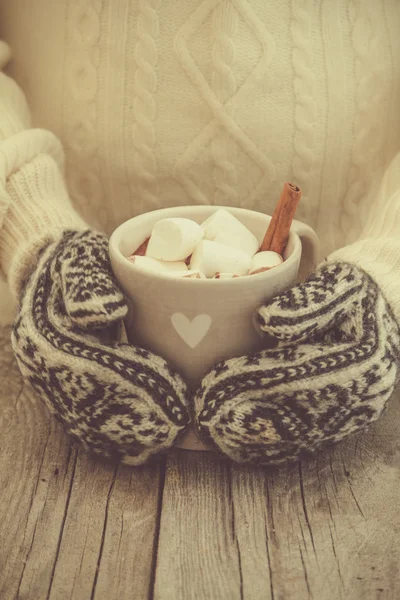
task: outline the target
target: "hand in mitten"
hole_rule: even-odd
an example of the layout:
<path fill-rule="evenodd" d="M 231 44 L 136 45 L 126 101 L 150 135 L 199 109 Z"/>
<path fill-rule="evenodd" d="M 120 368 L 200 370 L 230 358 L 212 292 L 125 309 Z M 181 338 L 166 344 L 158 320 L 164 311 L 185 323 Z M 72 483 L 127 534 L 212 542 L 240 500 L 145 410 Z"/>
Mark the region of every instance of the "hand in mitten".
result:
<path fill-rule="evenodd" d="M 269 304 L 260 308 L 257 314 L 261 330 L 278 341 L 278 347 L 221 363 L 205 377 L 195 397 L 196 423 L 200 438 L 235 461 L 275 465 L 294 460 L 339 440 L 375 421 L 383 411 L 399 375 L 400 343 L 399 326 L 389 306 L 375 282 L 357 266 L 340 262 L 334 262 L 322 265 L 308 280 L 276 298 Z"/>
<path fill-rule="evenodd" d="M 136 465 L 142 463 L 153 454 L 170 447 L 187 425 L 186 386 L 178 374 L 170 369 L 165 360 L 143 349 L 112 340 L 114 326 L 125 316 L 127 308 L 124 298 L 115 283 L 109 264 L 107 237 L 89 230 L 85 231 L 65 231 L 58 241 L 50 242 L 41 249 L 34 270 L 21 285 L 20 304 L 12 335 L 12 345 L 22 374 L 45 401 L 49 409 L 69 433 L 89 450 L 108 458 L 119 460 L 126 464 Z"/>
<path fill-rule="evenodd" d="M 186 385 L 176 372 L 171 370 L 163 359 L 140 348 L 117 342 L 118 325 L 126 312 L 126 304 L 115 282 L 109 263 L 107 237 L 90 230 L 73 208 L 62 176 L 63 154 L 60 142 L 49 132 L 42 130 L 20 130 L 0 144 L 0 263 L 18 306 L 12 337 L 12 345 L 22 373 L 45 401 L 50 410 L 70 434 L 88 449 L 102 456 L 133 465 L 141 464 L 152 455 L 170 447 L 187 424 Z"/>

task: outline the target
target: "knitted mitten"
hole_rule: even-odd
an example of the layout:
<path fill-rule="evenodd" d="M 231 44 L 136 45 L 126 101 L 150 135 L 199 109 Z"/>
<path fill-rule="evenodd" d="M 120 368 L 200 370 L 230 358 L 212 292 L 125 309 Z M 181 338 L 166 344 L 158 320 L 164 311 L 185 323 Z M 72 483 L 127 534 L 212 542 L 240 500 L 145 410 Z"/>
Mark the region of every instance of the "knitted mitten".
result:
<path fill-rule="evenodd" d="M 126 464 L 136 465 L 144 462 L 150 455 L 170 447 L 188 422 L 186 406 L 186 386 L 178 374 L 170 369 L 165 360 L 143 349 L 114 341 L 111 327 L 126 314 L 127 306 L 114 280 L 109 263 L 107 237 L 87 229 L 82 232 L 66 231 L 58 241 L 50 243 L 41 248 L 35 268 L 22 285 L 19 308 L 12 335 L 12 345 L 21 371 L 69 434 L 82 443 L 87 449 L 105 457 L 119 460 Z"/>
<path fill-rule="evenodd" d="M 258 315 L 261 329 L 281 342 L 276 349 L 262 351 L 250 356 L 231 359 L 220 364 L 205 377 L 195 399 L 197 428 L 203 440 L 236 461 L 277 464 L 296 459 L 359 430 L 378 418 L 392 393 L 399 373 L 400 345 L 399 328 L 385 299 L 369 276 L 356 267 L 345 263 L 330 263 L 322 266 L 304 283 L 279 296 L 270 305 L 259 308 Z"/>
<path fill-rule="evenodd" d="M 400 346 L 399 328 L 400 318 L 400 154 L 395 157 L 387 171 L 369 219 L 358 242 L 334 252 L 306 282 L 295 287 L 259 309 L 257 315 L 261 330 L 276 340 L 277 346 L 252 355 L 236 358 L 222 362 L 206 375 L 198 389 L 195 398 L 196 425 L 200 436 L 208 444 L 238 462 L 251 461 L 273 465 L 295 460 L 361 429 L 379 417 L 392 393 L 399 374 Z"/>

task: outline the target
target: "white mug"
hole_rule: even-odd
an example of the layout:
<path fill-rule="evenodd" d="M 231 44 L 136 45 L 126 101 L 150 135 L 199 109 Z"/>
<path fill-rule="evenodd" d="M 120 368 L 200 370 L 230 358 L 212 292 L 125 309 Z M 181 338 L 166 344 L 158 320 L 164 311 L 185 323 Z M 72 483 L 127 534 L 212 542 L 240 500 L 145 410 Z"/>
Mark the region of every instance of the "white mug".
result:
<path fill-rule="evenodd" d="M 207 371 L 220 361 L 260 350 L 263 346 L 262 338 L 253 323 L 255 309 L 294 284 L 300 272 L 302 277 L 318 263 L 318 239 L 316 233 L 308 226 L 298 221 L 293 222 L 284 255 L 284 262 L 278 267 L 258 274 L 229 279 L 207 279 L 173 278 L 162 273 L 147 271 L 127 259 L 151 233 L 153 225 L 159 220 L 170 217 L 185 217 L 201 223 L 220 207 L 226 209 L 242 222 L 257 238 L 261 243 L 271 217 L 262 213 L 246 209 L 204 205 L 160 209 L 146 213 L 124 222 L 111 235 L 109 245 L 111 264 L 116 277 L 128 300 L 129 312 L 125 324 L 129 340 L 162 356 L 178 370 L 191 387 L 195 387 Z M 180 447 L 203 449 L 204 445 L 197 443 L 191 431 L 186 437 Z"/>

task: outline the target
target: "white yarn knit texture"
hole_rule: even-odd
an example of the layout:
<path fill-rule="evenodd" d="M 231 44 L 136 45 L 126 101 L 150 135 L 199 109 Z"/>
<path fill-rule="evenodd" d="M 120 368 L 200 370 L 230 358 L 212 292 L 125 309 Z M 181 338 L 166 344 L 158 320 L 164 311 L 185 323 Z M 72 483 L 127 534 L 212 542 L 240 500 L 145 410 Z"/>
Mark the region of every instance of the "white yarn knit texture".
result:
<path fill-rule="evenodd" d="M 0 8 L 14 56 L 7 70 L 26 92 L 34 126 L 43 126 L 59 136 L 66 155 L 66 181 L 70 198 L 86 221 L 108 232 L 125 219 L 151 209 L 180 204 L 215 202 L 272 212 L 284 180 L 292 180 L 304 190 L 297 216 L 316 228 L 322 241 L 322 258 L 344 246 L 355 243 L 331 258 L 354 261 L 379 282 L 395 313 L 399 315 L 399 199 L 394 192 L 400 188 L 399 163 L 393 160 L 400 148 L 400 78 L 399 3 L 380 0 L 370 4 L 347 0 L 317 5 L 291 0 L 275 3 L 224 0 L 215 4 L 190 0 L 184 3 L 112 3 L 106 12 L 96 0 L 90 0 L 78 12 L 72 0 L 62 0 L 55 6 L 47 0 L 33 0 L 30 15 L 19 12 L 16 3 L 8 3 Z M 1 150 L 1 175 L 4 187 L 4 170 L 26 152 L 39 156 L 46 183 L 36 173 L 36 166 L 25 169 L 22 183 L 13 178 L 13 189 L 29 195 L 51 197 L 56 211 L 67 200 L 64 184 L 48 173 L 48 153 L 60 165 L 60 150 L 48 134 L 27 131 L 25 138 L 17 139 Z M 14 85 L 1 79 L 0 96 L 5 107 L 0 116 L 3 139 L 30 125 L 24 102 Z M 391 162 L 392 193 L 377 193 L 383 175 Z M 4 243 L 4 267 L 9 268 L 16 236 Z M 7 45 L 0 46 L 0 64 L 6 65 L 10 55 Z M 40 40 L 32 36 L 37 24 L 49 33 Z M 36 201 L 23 203 L 37 209 Z"/>
<path fill-rule="evenodd" d="M 322 240 L 322 257 L 359 237 L 372 208 L 376 210 L 375 197 L 383 173 L 400 148 L 400 35 L 400 4 L 394 0 L 340 0 L 329 2 L 242 0 L 163 2 L 159 0 L 108 2 L 107 11 L 99 0 L 88 0 L 81 4 L 71 0 L 30 0 L 30 11 L 21 11 L 18 2 L 1 2 L 0 14 L 1 34 L 11 47 L 14 56 L 7 70 L 26 92 L 34 126 L 49 129 L 59 137 L 65 150 L 67 183 L 73 202 L 85 219 L 109 233 L 122 221 L 151 209 L 196 203 L 216 203 L 272 212 L 285 180 L 292 180 L 304 190 L 297 217 L 315 227 Z"/>

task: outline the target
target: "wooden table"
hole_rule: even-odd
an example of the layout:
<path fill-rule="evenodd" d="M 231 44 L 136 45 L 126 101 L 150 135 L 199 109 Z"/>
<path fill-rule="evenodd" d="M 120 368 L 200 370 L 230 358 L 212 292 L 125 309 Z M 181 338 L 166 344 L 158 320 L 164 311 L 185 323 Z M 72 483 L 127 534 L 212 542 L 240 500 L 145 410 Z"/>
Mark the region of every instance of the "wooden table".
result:
<path fill-rule="evenodd" d="M 265 469 L 234 465 L 208 453 L 177 450 L 149 465 L 141 468 L 112 467 L 88 456 L 70 441 L 29 388 L 23 386 L 9 343 L 9 329 L 0 331 L 0 491 L 0 599 L 55 600 L 146 599 L 171 600 L 272 600 L 400 599 L 400 396 L 393 398 L 385 416 L 366 433 L 356 437 L 312 461 L 272 472 Z"/>

